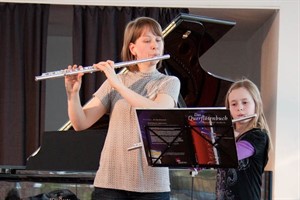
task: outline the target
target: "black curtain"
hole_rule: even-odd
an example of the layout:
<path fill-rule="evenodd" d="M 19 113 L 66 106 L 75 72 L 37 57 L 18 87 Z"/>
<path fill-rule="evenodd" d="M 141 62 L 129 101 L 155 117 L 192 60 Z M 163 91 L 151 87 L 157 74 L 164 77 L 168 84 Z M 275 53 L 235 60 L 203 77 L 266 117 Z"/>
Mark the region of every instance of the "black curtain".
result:
<path fill-rule="evenodd" d="M 120 56 L 123 40 L 123 34 L 126 24 L 130 21 L 141 16 L 147 16 L 156 19 L 161 25 L 163 29 L 180 13 L 189 13 L 188 9 L 180 8 L 158 8 L 124 7 L 106 7 L 84 6 L 74 6 L 73 38 L 73 59 L 75 64 L 79 64 L 85 66 L 89 66 L 100 61 L 109 59 L 117 62 L 121 61 Z M 82 102 L 87 102 L 92 96 L 92 95 L 105 79 L 105 76 L 101 73 L 95 73 L 93 74 L 86 74 L 84 77 L 80 93 Z"/>
<path fill-rule="evenodd" d="M 40 135 L 44 129 L 44 85 L 34 81 L 35 75 L 38 75 L 45 71 L 46 44 L 49 9 L 49 5 L 22 4 L 0 3 L 0 42 L 1 40 L 0 55 L 1 70 L 0 77 L 0 165 L 24 165 L 27 157 L 38 148 L 40 141 Z"/>

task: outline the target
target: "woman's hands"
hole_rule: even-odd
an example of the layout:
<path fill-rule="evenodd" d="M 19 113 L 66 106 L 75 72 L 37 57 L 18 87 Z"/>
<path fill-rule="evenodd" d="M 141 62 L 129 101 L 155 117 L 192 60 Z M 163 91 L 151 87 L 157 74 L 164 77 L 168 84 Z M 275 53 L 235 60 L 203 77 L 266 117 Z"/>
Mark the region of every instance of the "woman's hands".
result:
<path fill-rule="evenodd" d="M 68 115 L 73 127 L 76 131 L 83 130 L 89 127 L 97 121 L 101 117 L 106 113 L 106 108 L 103 106 L 98 98 L 93 98 L 83 107 L 81 103 L 79 95 L 79 91 L 81 87 L 83 72 L 80 72 L 83 68 L 82 66 L 73 65 L 73 66 L 69 65 L 67 70 L 74 71 L 78 70 L 78 74 L 70 75 L 65 76 L 65 86 L 67 94 L 68 100 Z"/>
<path fill-rule="evenodd" d="M 116 87 L 120 86 L 121 82 L 117 76 L 115 71 L 114 68 L 114 62 L 110 60 L 106 61 L 102 61 L 98 63 L 93 65 L 94 68 L 97 69 L 105 74 L 109 82 L 113 88 L 118 88 Z M 82 75 L 83 77 L 84 73 L 77 73 L 79 74 L 69 75 L 65 76 L 65 84 L 66 90 L 68 95 L 74 94 L 79 92 L 81 85 L 82 79 Z M 67 70 L 82 70 L 83 68 L 82 66 L 72 65 L 74 66 L 69 65 Z"/>
<path fill-rule="evenodd" d="M 69 75 L 65 76 L 65 86 L 67 94 L 68 95 L 70 95 L 74 93 L 78 93 L 80 89 L 82 80 L 82 75 L 83 77 L 84 73 L 80 73 L 73 75 Z M 77 65 L 72 65 L 74 66 L 69 65 L 67 70 L 73 70 L 82 69 L 82 66 L 77 67 Z"/>
<path fill-rule="evenodd" d="M 94 68 L 99 70 L 103 72 L 107 78 L 110 84 L 113 88 L 117 89 L 122 83 L 118 77 L 117 76 L 114 67 L 114 62 L 110 60 L 108 60 L 105 62 L 103 61 L 93 65 Z"/>

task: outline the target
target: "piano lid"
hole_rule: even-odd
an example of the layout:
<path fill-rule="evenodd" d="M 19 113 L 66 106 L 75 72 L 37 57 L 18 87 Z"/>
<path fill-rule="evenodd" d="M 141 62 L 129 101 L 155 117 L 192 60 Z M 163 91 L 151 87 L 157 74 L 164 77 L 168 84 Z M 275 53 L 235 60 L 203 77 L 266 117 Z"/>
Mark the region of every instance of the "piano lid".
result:
<path fill-rule="evenodd" d="M 183 101 L 180 102 L 181 106 L 186 107 L 224 106 L 224 97 L 232 81 L 227 80 L 226 78 L 218 77 L 204 70 L 199 63 L 199 58 L 221 38 L 235 25 L 235 22 L 222 20 L 201 16 L 182 13 L 175 18 L 163 32 L 165 44 L 165 53 L 171 55 L 170 59 L 162 61 L 162 69 L 168 74 L 177 76 L 181 82 L 181 91 L 180 91 Z"/>
<path fill-rule="evenodd" d="M 200 46 L 202 48 L 190 49 L 190 51 L 194 50 L 198 50 L 197 53 L 199 57 L 202 55 L 221 38 L 233 27 L 234 27 L 236 23 L 232 21 L 227 21 L 208 17 L 189 14 L 185 13 L 180 13 L 163 31 L 163 35 L 165 43 L 165 51 L 169 47 L 174 47 L 180 50 L 180 53 L 187 53 L 187 46 L 184 45 L 187 43 L 178 43 L 181 41 L 193 41 L 198 43 L 194 43 L 194 47 Z M 174 44 L 174 39 L 176 44 L 182 44 L 178 46 Z"/>

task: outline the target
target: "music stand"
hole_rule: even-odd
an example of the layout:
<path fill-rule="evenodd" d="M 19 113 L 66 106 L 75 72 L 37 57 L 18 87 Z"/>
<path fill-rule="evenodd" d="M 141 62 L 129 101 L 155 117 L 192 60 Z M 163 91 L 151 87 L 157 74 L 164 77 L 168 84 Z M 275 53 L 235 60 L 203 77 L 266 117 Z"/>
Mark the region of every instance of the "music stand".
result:
<path fill-rule="evenodd" d="M 233 126 L 229 110 L 222 107 L 203 107 L 199 108 L 185 108 L 163 109 L 135 109 L 140 131 L 141 143 L 149 165 L 153 167 L 188 168 L 233 168 L 238 166 L 238 161 L 237 156 L 235 139 L 233 130 Z"/>

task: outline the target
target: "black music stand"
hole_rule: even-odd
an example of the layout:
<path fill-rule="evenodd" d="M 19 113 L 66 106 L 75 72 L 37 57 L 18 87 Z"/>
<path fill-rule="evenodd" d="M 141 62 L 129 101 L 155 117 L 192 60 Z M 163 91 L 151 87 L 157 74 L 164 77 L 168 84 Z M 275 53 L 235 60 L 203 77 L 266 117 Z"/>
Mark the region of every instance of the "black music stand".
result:
<path fill-rule="evenodd" d="M 155 167 L 186 168 L 233 168 L 238 166 L 237 154 L 232 122 L 229 110 L 224 108 L 217 108 L 185 108 L 163 109 L 136 109 L 137 118 L 141 134 L 142 145 L 149 165 Z"/>

